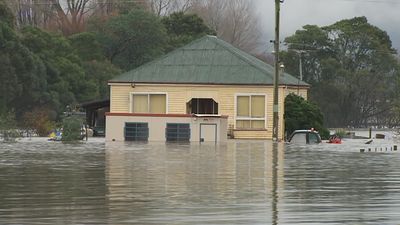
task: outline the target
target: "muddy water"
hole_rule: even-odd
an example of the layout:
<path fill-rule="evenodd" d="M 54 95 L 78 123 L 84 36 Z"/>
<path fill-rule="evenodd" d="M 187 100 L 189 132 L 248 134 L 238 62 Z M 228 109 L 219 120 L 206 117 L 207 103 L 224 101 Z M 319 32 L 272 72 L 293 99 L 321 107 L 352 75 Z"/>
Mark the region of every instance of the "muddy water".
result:
<path fill-rule="evenodd" d="M 322 144 L 313 146 L 300 146 L 258 141 L 233 141 L 219 145 L 204 144 L 124 143 L 106 143 L 101 139 L 93 139 L 84 144 L 70 145 L 48 142 L 43 139 L 30 139 L 11 144 L 0 144 L 0 224 L 199 224 L 370 224 L 400 224 L 400 154 L 392 149 L 395 141 L 376 141 L 367 146 L 361 141 L 346 141 L 341 145 Z M 360 153 L 359 148 L 366 148 L 366 153 Z"/>

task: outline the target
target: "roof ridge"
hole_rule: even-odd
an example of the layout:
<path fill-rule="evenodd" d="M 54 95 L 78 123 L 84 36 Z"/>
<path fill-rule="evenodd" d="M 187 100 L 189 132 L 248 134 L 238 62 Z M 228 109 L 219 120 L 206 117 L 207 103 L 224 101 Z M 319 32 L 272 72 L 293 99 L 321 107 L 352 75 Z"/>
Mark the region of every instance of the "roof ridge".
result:
<path fill-rule="evenodd" d="M 274 72 L 274 66 L 271 65 L 244 51 L 240 49 L 225 41 L 214 36 L 214 41 L 223 47 L 223 48 L 237 56 L 244 61 L 248 63 L 253 67 L 261 71 L 266 74 L 271 71 L 267 71 L 270 69 Z M 300 79 L 298 78 L 285 72 L 284 74 L 288 76 L 290 76 L 298 80 Z M 262 66 L 255 63 L 254 60 L 257 62 L 262 64 Z M 279 81 L 281 78 L 281 76 L 279 76 Z M 299 82 L 302 83 L 302 81 Z"/>
<path fill-rule="evenodd" d="M 256 57 L 246 52 L 215 36 L 209 35 L 205 35 L 192 41 L 187 44 L 162 55 L 138 67 L 125 72 L 109 80 L 109 82 L 140 82 L 161 83 L 165 82 L 170 83 L 209 83 L 250 84 L 270 84 L 274 77 L 274 68 Z M 279 80 L 281 84 L 300 85 L 304 82 L 297 82 L 298 78 L 286 73 L 287 76 L 280 76 Z M 234 65 L 236 69 L 233 70 Z"/>
<path fill-rule="evenodd" d="M 272 66 L 264 62 L 248 53 L 244 51 L 239 49 L 227 42 L 218 38 L 214 38 L 214 41 L 221 45 L 222 47 L 240 58 L 242 60 L 248 63 L 252 66 L 262 71 L 263 72 L 268 72 L 267 70 L 259 65 L 256 64 L 252 61 L 253 60 L 246 57 L 242 54 L 240 53 L 243 53 L 253 58 L 253 59 L 258 61 L 264 65 L 268 67 L 269 65 L 272 69 L 273 68 Z M 239 51 L 241 52 L 236 52 Z"/>
<path fill-rule="evenodd" d="M 253 67 L 267 74 L 268 72 L 273 72 L 275 67 L 269 64 L 246 52 L 240 49 L 225 41 L 214 36 L 214 41 L 219 44 L 225 49 L 230 52 L 234 54 L 251 65 Z M 305 85 L 309 85 L 308 84 L 296 77 L 288 73 L 285 72 L 281 75 L 292 77 L 298 80 L 299 84 Z M 262 64 L 262 66 L 255 63 L 254 61 L 258 62 Z M 279 76 L 279 80 L 281 80 L 283 76 Z M 268 69 L 271 69 L 271 71 L 268 71 Z"/>
<path fill-rule="evenodd" d="M 111 81 L 119 77 L 121 77 L 128 74 L 132 74 L 132 76 L 137 71 L 143 68 L 159 62 L 163 60 L 162 59 L 166 58 L 174 53 L 184 49 L 185 48 L 198 42 L 199 42 L 208 37 L 214 37 L 216 36 L 208 35 L 204 35 L 203 37 L 196 39 L 182 46 L 164 54 L 154 59 L 139 66 L 135 68 L 125 72 L 121 74 L 116 77 L 112 78 Z M 132 82 L 134 81 L 132 78 Z"/>

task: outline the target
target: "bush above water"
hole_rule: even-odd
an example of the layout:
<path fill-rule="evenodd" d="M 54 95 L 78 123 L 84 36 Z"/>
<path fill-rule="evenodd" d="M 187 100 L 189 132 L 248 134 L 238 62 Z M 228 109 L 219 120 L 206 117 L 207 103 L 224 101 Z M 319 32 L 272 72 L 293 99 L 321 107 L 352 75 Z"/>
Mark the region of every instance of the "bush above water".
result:
<path fill-rule="evenodd" d="M 75 116 L 70 116 L 63 119 L 63 128 L 62 141 L 65 142 L 70 142 L 82 140 L 83 136 L 82 135 L 82 123 L 83 125 L 82 119 Z"/>

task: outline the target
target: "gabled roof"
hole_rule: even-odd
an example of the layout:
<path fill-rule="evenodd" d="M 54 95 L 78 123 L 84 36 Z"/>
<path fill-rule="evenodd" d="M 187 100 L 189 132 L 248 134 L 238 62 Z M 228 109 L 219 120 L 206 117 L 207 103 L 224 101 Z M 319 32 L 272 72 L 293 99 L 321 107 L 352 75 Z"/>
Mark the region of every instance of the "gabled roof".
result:
<path fill-rule="evenodd" d="M 224 41 L 214 36 L 204 36 L 157 59 L 128 72 L 122 74 L 109 81 L 111 83 L 123 83 L 127 82 L 142 83 L 159 83 L 182 84 L 224 84 L 247 85 L 273 85 L 274 68 L 253 56 L 238 49 Z M 280 77 L 279 84 L 309 86 L 308 84 L 284 72 Z"/>

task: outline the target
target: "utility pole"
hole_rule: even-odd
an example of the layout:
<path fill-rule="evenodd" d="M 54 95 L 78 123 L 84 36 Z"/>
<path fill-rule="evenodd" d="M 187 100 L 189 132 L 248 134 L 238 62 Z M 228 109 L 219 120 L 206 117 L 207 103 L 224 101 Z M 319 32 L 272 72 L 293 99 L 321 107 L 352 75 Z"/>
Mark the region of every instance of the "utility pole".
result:
<path fill-rule="evenodd" d="M 275 56 L 275 70 L 274 81 L 273 110 L 273 137 L 272 137 L 274 141 L 278 141 L 278 130 L 279 122 L 278 124 L 279 115 L 278 96 L 279 74 L 279 48 L 280 40 L 279 36 L 280 18 L 280 3 L 283 3 L 283 0 L 275 0 L 275 18 L 276 16 L 275 23 L 275 38 L 274 42 Z"/>
<path fill-rule="evenodd" d="M 302 56 L 305 51 L 301 51 L 301 50 L 297 53 L 299 53 L 299 75 L 298 84 L 297 93 L 299 96 L 300 81 L 304 80 L 303 79 L 303 72 L 302 67 L 303 69 L 302 62 Z"/>
<path fill-rule="evenodd" d="M 302 57 L 303 51 L 300 51 L 299 56 L 299 76 L 300 74 L 299 78 L 301 82 L 303 79 L 303 73 L 302 66 L 303 68 L 302 63 Z"/>

